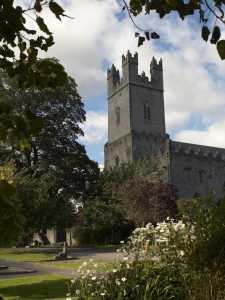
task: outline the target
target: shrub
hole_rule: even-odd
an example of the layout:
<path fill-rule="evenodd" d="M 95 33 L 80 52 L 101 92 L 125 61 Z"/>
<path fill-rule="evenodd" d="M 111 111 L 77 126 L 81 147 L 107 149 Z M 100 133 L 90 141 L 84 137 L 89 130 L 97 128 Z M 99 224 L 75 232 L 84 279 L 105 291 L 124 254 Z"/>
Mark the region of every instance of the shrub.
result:
<path fill-rule="evenodd" d="M 150 261 L 132 260 L 125 260 L 119 264 L 111 271 L 106 274 L 99 274 L 98 272 L 85 269 L 86 270 L 81 270 L 79 278 L 71 281 L 70 292 L 68 296 L 72 295 L 78 300 L 98 300 L 102 299 L 109 300 L 116 299 L 120 300 L 124 299 L 135 300 L 139 299 L 142 300 L 154 300 L 158 299 L 165 300 L 172 299 L 183 300 L 185 295 L 182 283 L 177 275 L 177 270 L 169 268 L 164 264 L 156 265 Z"/>
<path fill-rule="evenodd" d="M 70 294 L 78 300 L 88 299 L 92 300 L 103 299 L 109 300 L 113 299 L 118 300 L 124 299 L 157 300 L 171 299 L 178 300 L 225 300 L 225 222 L 224 218 L 225 212 L 225 199 L 216 203 L 210 198 L 206 199 L 193 200 L 192 202 L 183 203 L 182 213 L 182 218 L 179 222 L 169 218 L 162 222 L 156 225 L 148 224 L 144 227 L 135 229 L 129 238 L 127 243 L 122 246 L 121 251 L 125 259 L 117 265 L 113 271 L 108 272 L 104 275 L 94 271 L 87 270 L 81 273 L 81 277 L 72 281 L 71 285 Z"/>

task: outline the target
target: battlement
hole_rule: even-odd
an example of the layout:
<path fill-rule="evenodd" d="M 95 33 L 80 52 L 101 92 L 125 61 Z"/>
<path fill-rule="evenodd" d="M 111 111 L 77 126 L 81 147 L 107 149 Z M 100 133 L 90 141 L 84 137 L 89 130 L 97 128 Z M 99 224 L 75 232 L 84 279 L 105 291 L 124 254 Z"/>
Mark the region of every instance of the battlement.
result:
<path fill-rule="evenodd" d="M 120 73 L 118 69 L 117 70 L 114 64 L 113 63 L 112 68 L 107 70 L 107 81 L 112 83 L 112 87 L 116 88 L 116 87 L 120 85 Z"/>
<path fill-rule="evenodd" d="M 150 73 L 154 70 L 163 71 L 163 68 L 162 59 L 161 57 L 158 63 L 157 62 L 157 61 L 154 56 L 153 56 L 152 60 L 150 64 Z"/>
<path fill-rule="evenodd" d="M 136 51 L 134 55 L 131 54 L 129 50 L 128 51 L 127 53 L 125 57 L 125 55 L 122 55 L 122 63 L 123 67 L 124 65 L 129 63 L 130 64 L 134 64 L 138 65 L 138 54 Z"/>
<path fill-rule="evenodd" d="M 149 77 L 143 71 L 141 75 L 138 72 L 138 55 L 137 51 L 133 56 L 129 50 L 126 55 L 122 55 L 122 77 L 119 71 L 114 65 L 109 69 L 107 70 L 108 92 L 109 97 L 121 88 L 128 83 L 140 85 L 147 88 L 154 89 L 163 90 L 163 72 L 162 59 L 160 59 L 158 63 L 154 56 L 150 64 L 150 68 Z"/>
<path fill-rule="evenodd" d="M 199 158 L 215 159 L 225 161 L 225 149 L 201 145 L 185 143 L 181 142 L 177 142 L 171 141 L 171 151 L 176 154 L 182 154 L 190 156 L 195 156 Z"/>

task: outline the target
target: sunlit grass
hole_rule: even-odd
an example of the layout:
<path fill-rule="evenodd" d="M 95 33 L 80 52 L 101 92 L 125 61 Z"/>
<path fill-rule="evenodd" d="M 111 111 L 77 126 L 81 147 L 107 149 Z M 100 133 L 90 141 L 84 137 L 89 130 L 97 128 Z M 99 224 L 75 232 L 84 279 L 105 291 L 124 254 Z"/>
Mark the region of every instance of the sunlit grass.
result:
<path fill-rule="evenodd" d="M 7 300 L 33 300 L 54 299 L 65 299 L 67 291 L 67 286 L 68 278 L 60 276 L 52 275 L 42 275 L 40 276 L 29 276 L 17 278 L 10 279 L 0 280 L 0 294 Z"/>
<path fill-rule="evenodd" d="M 104 272 L 112 270 L 114 266 L 117 263 L 113 262 L 107 262 L 99 260 L 91 260 L 92 263 L 90 263 L 90 260 L 89 260 L 81 259 L 83 260 L 71 261 L 60 261 L 43 263 L 46 265 L 57 268 L 58 269 L 65 269 L 72 270 L 70 269 L 76 270 L 85 262 L 87 262 L 87 268 L 92 268 L 94 264 L 98 266 L 94 268 L 100 272 Z"/>
<path fill-rule="evenodd" d="M 0 259 L 3 259 L 11 261 L 22 262 L 28 261 L 33 262 L 38 262 L 46 260 L 53 259 L 55 254 L 54 253 L 40 252 L 31 252 L 18 249 L 14 249 L 10 248 L 12 249 L 0 249 Z"/>

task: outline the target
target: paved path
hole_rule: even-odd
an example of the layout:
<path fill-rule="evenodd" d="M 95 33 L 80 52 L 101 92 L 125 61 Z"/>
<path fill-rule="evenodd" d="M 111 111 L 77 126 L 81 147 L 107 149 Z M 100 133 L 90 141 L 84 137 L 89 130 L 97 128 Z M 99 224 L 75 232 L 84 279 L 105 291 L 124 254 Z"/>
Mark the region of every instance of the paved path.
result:
<path fill-rule="evenodd" d="M 51 266 L 43 263 L 31 262 L 14 262 L 0 259 L 0 265 L 5 265 L 9 266 L 9 270 L 18 270 L 17 274 L 12 274 L 6 275 L 4 271 L 2 275 L 0 270 L 0 280 L 3 279 L 16 277 L 27 276 L 29 271 L 36 271 L 28 274 L 31 276 L 46 274 L 54 274 L 72 277 L 76 276 L 77 274 L 76 270 L 70 269 L 65 269 L 57 268 L 56 264 L 55 262 L 55 266 Z M 116 252 L 116 249 L 103 249 L 87 248 L 83 249 L 69 249 L 67 254 L 75 259 L 66 261 L 66 263 L 74 262 L 78 262 L 81 260 L 86 260 L 93 259 L 97 261 L 106 261 L 104 262 L 115 261 L 121 259 L 121 255 Z M 24 269 L 24 273 L 19 272 Z M 43 249 L 43 252 L 49 250 Z M 40 253 L 40 248 L 39 251 Z"/>

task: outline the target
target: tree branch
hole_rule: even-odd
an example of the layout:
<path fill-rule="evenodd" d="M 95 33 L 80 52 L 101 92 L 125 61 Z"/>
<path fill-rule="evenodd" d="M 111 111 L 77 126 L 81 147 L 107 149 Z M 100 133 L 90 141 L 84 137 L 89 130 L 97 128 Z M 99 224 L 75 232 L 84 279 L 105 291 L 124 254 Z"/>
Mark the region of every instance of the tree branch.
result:
<path fill-rule="evenodd" d="M 123 0 L 123 2 L 128 13 L 129 17 L 136 28 L 140 31 L 144 32 L 148 31 L 152 31 L 152 29 L 144 29 L 137 25 L 132 16 L 128 5 L 125 0 Z"/>
<path fill-rule="evenodd" d="M 213 9 L 209 4 L 207 0 L 204 0 L 206 6 L 213 15 L 224 24 L 225 24 L 225 21 L 222 19 L 223 18 L 218 15 L 216 13 Z"/>

